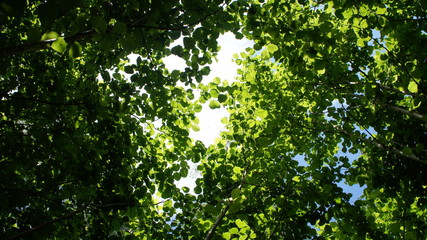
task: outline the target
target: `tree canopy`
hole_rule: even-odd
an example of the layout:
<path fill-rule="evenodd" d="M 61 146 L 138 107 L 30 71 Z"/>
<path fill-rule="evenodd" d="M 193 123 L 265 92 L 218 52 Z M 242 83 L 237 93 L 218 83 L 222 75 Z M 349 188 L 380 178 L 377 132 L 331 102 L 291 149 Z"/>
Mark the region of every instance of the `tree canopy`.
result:
<path fill-rule="evenodd" d="M 267 0 L 181 0 L 113 0 L 47 0 L 43 1 L 5 0 L 0 3 L 0 115 L 0 239 L 425 239 L 427 235 L 427 48 L 427 4 L 423 1 L 365 0 L 361 1 Z M 233 32 L 237 38 L 253 39 L 255 45 L 234 58 L 240 67 L 237 79 L 215 79 L 206 85 L 201 82 L 219 49 L 217 38 L 224 32 Z M 196 114 L 205 102 L 212 108 L 226 108 L 231 116 L 222 120 L 227 129 L 213 145 L 207 146 L 188 137 L 190 130 L 198 128 Z M 188 187 L 178 188 L 175 182 L 187 176 L 191 162 L 196 163 L 201 174 L 193 193 Z M 162 59 L 173 54 L 185 60 L 187 67 L 183 71 L 167 69 Z M 340 187 L 342 182 L 363 187 L 363 195 L 356 202 Z M 136 64 L 129 63 L 130 53 L 138 55 Z M 182 44 L 171 47 L 171 43 L 182 38 Z"/>

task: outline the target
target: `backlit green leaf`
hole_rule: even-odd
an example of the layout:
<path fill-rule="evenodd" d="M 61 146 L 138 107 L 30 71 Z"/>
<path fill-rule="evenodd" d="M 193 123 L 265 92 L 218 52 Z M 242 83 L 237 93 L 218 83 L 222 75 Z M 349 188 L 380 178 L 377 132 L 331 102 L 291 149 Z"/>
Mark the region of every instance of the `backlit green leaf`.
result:
<path fill-rule="evenodd" d="M 65 38 L 60 37 L 58 38 L 53 42 L 51 46 L 52 48 L 53 49 L 58 52 L 62 53 L 66 50 L 67 44 L 65 40 L 63 39 Z"/>
<path fill-rule="evenodd" d="M 237 199 L 240 195 L 240 189 L 236 188 L 234 189 L 233 189 L 231 193 L 231 197 L 234 199 Z"/>
<path fill-rule="evenodd" d="M 273 44 L 270 44 L 266 46 L 267 50 L 271 53 L 273 53 L 278 50 L 278 47 L 277 46 Z"/>
<path fill-rule="evenodd" d="M 45 40 L 51 39 L 55 39 L 59 37 L 59 34 L 53 31 L 49 31 L 51 32 L 48 32 L 42 35 L 41 39 L 42 41 Z"/>
<path fill-rule="evenodd" d="M 247 227 L 248 226 L 246 222 L 239 219 L 237 219 L 236 221 L 236 225 L 239 226 L 237 227 L 241 229 Z"/>
<path fill-rule="evenodd" d="M 212 109 L 216 109 L 221 107 L 219 102 L 215 100 L 211 100 L 209 103 L 209 107 Z"/>
<path fill-rule="evenodd" d="M 408 86 L 408 90 L 413 93 L 417 93 L 418 91 L 418 84 L 416 82 L 412 81 L 411 80 Z"/>
<path fill-rule="evenodd" d="M 82 46 L 77 42 L 75 42 L 70 45 L 69 54 L 69 56 L 72 58 L 76 58 L 81 56 L 82 54 Z"/>

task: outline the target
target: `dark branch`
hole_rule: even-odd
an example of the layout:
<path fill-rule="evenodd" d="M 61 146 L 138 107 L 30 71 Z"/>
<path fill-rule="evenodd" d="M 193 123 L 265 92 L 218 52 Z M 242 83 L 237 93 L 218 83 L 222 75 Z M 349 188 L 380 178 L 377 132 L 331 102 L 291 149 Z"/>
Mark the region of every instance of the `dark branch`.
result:
<path fill-rule="evenodd" d="M 51 44 L 57 39 L 51 39 L 38 42 L 27 43 L 15 46 L 8 46 L 0 49 L 0 58 L 4 58 L 25 53 L 28 52 L 32 52 L 44 49 L 49 49 Z M 132 24 L 128 24 L 127 27 L 132 28 L 142 28 L 162 30 L 171 31 L 181 31 L 189 28 L 198 24 L 217 13 L 222 9 L 227 2 L 225 2 L 214 11 L 191 23 L 177 27 L 169 26 L 157 26 Z M 70 44 L 79 40 L 89 38 L 93 36 L 97 33 L 94 28 L 83 32 L 81 32 L 69 37 L 64 37 L 65 41 Z"/>
<path fill-rule="evenodd" d="M 59 102 L 52 102 L 36 98 L 27 97 L 17 96 L 9 96 L 6 98 L 21 100 L 28 101 L 32 101 L 41 103 L 50 105 L 59 106 L 67 106 L 78 105 L 82 105 L 86 103 L 81 102 L 77 102 L 73 101 L 61 103 Z"/>
<path fill-rule="evenodd" d="M 221 212 L 219 216 L 217 217 L 215 222 L 209 230 L 205 238 L 205 240 L 209 240 L 212 239 L 213 236 L 217 227 L 218 227 L 220 223 L 225 216 L 229 208 L 233 201 L 229 201 L 227 205 L 225 207 Z"/>
<path fill-rule="evenodd" d="M 150 204 L 140 205 L 130 202 L 120 202 L 116 203 L 100 204 L 101 205 L 95 204 L 89 204 L 92 206 L 96 208 L 111 208 L 128 207 L 134 207 L 138 208 L 145 207 L 154 206 L 162 204 L 168 200 L 164 200 L 157 203 Z"/>
<path fill-rule="evenodd" d="M 401 18 L 389 19 L 390 23 L 391 22 L 405 21 L 418 22 L 427 21 L 427 17 L 421 17 L 417 18 Z"/>
<path fill-rule="evenodd" d="M 3 240 L 5 240 L 18 239 L 27 234 L 43 228 L 49 225 L 68 219 L 73 217 L 79 213 L 83 211 L 87 208 L 87 205 L 80 209 L 72 212 L 68 214 L 58 218 L 54 219 L 51 220 L 36 226 L 24 231 L 19 233 L 2 239 Z"/>
<path fill-rule="evenodd" d="M 128 24 L 127 26 L 130 28 L 142 28 L 153 29 L 171 31 L 181 31 L 187 29 L 200 23 L 203 21 L 219 12 L 223 7 L 223 6 L 225 3 L 219 7 L 214 11 L 209 14 L 206 15 L 196 21 L 193 22 L 189 24 L 177 27 L 170 27 L 155 26 L 140 24 Z"/>
<path fill-rule="evenodd" d="M 406 67 L 400 60 L 399 58 L 395 56 L 396 55 L 385 46 L 381 43 L 380 43 L 378 39 L 372 38 L 378 45 L 387 51 L 389 55 L 393 58 L 404 71 L 408 76 L 410 79 L 416 83 L 419 88 L 420 86 L 420 82 L 414 79 L 409 71 Z"/>
<path fill-rule="evenodd" d="M 48 39 L 50 40 L 46 40 L 38 42 L 27 43 L 15 46 L 8 46 L 0 49 L 0 58 L 4 58 L 29 52 L 32 52 L 44 49 L 49 49 L 51 44 L 57 39 Z M 89 30 L 87 31 L 81 32 L 69 37 L 65 37 L 64 40 L 68 43 L 72 43 L 85 38 L 91 37 L 97 32 L 94 30 Z"/>

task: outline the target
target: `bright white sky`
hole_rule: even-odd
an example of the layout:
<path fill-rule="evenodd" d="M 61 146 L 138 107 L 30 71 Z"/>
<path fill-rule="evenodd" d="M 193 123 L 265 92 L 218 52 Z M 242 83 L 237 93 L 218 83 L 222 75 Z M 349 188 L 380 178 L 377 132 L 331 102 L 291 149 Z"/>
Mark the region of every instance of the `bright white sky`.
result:
<path fill-rule="evenodd" d="M 221 49 L 217 56 L 218 61 L 210 65 L 211 73 L 203 79 L 203 83 L 206 84 L 210 82 L 214 77 L 218 77 L 222 80 L 226 80 L 231 83 L 237 75 L 238 66 L 233 61 L 233 54 L 243 52 L 248 47 L 253 47 L 253 42 L 246 39 L 240 40 L 235 39 L 234 34 L 230 33 L 225 34 L 220 36 L 218 40 L 218 43 Z M 224 108 L 215 109 L 213 110 L 209 108 L 207 103 L 203 106 L 203 110 L 198 114 L 200 131 L 196 132 L 192 131 L 190 135 L 193 139 L 202 141 L 207 146 L 213 144 L 215 139 L 219 136 L 220 131 L 224 130 L 224 125 L 219 121 L 224 117 L 229 115 Z M 175 69 L 180 70 L 184 70 L 186 66 L 185 61 L 178 57 L 173 55 L 172 55 L 164 59 L 164 62 L 167 68 L 171 71 Z M 178 42 L 175 44 L 179 44 L 179 40 Z"/>
<path fill-rule="evenodd" d="M 227 33 L 220 36 L 217 43 L 222 47 L 217 56 L 217 62 L 214 62 L 210 65 L 211 71 L 209 75 L 204 77 L 203 82 L 205 84 L 209 83 L 214 77 L 218 77 L 222 80 L 233 81 L 237 75 L 238 66 L 233 62 L 233 54 L 243 52 L 248 47 L 253 47 L 253 42 L 246 39 L 237 40 L 232 33 Z M 221 131 L 225 130 L 224 125 L 220 122 L 223 117 L 228 116 L 228 112 L 224 108 L 214 109 L 210 109 L 207 103 L 203 105 L 203 110 L 196 115 L 199 120 L 200 131 L 197 132 L 191 131 L 190 135 L 193 139 L 202 141 L 206 147 L 214 143 L 215 140 L 219 135 Z M 176 183 L 179 188 L 186 186 L 192 191 L 196 185 L 194 180 L 201 175 L 196 169 L 196 164 L 190 164 L 189 176 L 177 182 Z M 184 70 L 186 66 L 185 61 L 176 56 L 172 55 L 164 59 L 164 62 L 167 68 L 171 71 L 175 69 L 180 70 Z M 179 40 L 175 44 L 181 44 Z"/>

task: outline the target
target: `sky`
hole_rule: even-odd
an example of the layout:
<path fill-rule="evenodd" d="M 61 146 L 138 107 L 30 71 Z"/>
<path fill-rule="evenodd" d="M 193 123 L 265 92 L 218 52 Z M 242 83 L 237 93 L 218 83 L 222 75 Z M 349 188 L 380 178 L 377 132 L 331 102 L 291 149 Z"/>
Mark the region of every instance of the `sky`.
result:
<path fill-rule="evenodd" d="M 245 51 L 246 47 L 252 47 L 254 43 L 248 39 L 237 40 L 232 33 L 227 33 L 220 36 L 217 43 L 222 47 L 217 56 L 217 61 L 210 65 L 211 71 L 209 75 L 204 77 L 202 82 L 205 84 L 209 83 L 214 77 L 218 77 L 222 80 L 233 81 L 237 75 L 238 66 L 233 60 L 233 56 L 236 52 L 238 54 Z M 215 109 L 210 109 L 207 102 L 203 107 L 203 110 L 196 115 L 198 117 L 200 130 L 197 132 L 191 130 L 190 135 L 193 139 L 202 141 L 205 145 L 207 147 L 214 143 L 216 138 L 220 137 L 220 132 L 225 130 L 225 126 L 221 123 L 221 119 L 229 115 L 227 111 L 223 108 Z M 197 165 L 193 163 L 190 163 L 190 169 L 188 177 L 176 182 L 177 187 L 181 188 L 185 186 L 190 188 L 191 192 L 196 185 L 195 182 L 196 178 L 201 177 L 201 175 L 196 169 Z M 184 70 L 186 66 L 185 61 L 178 57 L 173 55 L 171 55 L 164 59 L 165 66 L 171 71 L 175 69 L 180 70 Z M 357 185 L 349 186 L 343 182 L 339 183 L 339 185 L 346 192 L 354 194 L 350 201 L 352 202 L 356 201 L 363 193 L 363 188 Z M 358 156 L 347 154 L 350 160 L 355 160 Z M 301 165 L 306 164 L 302 156 L 299 160 Z M 178 39 L 173 45 L 182 44 L 182 40 Z M 339 155 L 345 155 L 344 153 L 340 152 Z"/>
<path fill-rule="evenodd" d="M 211 70 L 210 74 L 204 77 L 202 83 L 206 84 L 210 82 L 213 78 L 218 77 L 222 80 L 233 81 L 237 75 L 238 66 L 233 60 L 233 54 L 244 52 L 247 47 L 253 47 L 253 42 L 247 39 L 237 40 L 232 33 L 227 33 L 220 36 L 218 40 L 218 43 L 221 48 L 217 56 L 217 61 L 215 61 L 209 66 Z M 208 102 L 203 105 L 203 110 L 195 115 L 199 120 L 199 126 L 200 130 L 197 132 L 191 130 L 190 135 L 191 138 L 202 141 L 206 147 L 207 147 L 214 143 L 216 138 L 220 137 L 220 132 L 225 130 L 225 126 L 221 123 L 221 119 L 229 115 L 226 109 L 222 108 L 214 109 L 209 109 Z M 193 190 L 196 185 L 194 180 L 200 176 L 196 169 L 197 165 L 193 163 L 190 163 L 190 169 L 188 177 L 176 182 L 177 187 L 181 188 L 185 186 Z M 179 70 L 184 70 L 186 66 L 185 61 L 178 57 L 173 55 L 163 59 L 166 67 L 171 71 L 176 69 Z M 181 44 L 180 39 L 172 45 Z"/>
<path fill-rule="evenodd" d="M 211 71 L 209 75 L 204 77 L 202 83 L 206 84 L 210 82 L 214 77 L 218 77 L 222 80 L 226 80 L 231 83 L 237 75 L 238 66 L 233 62 L 233 54 L 237 53 L 244 52 L 247 47 L 253 47 L 253 42 L 246 39 L 242 40 L 236 40 L 233 33 L 227 33 L 220 36 L 217 43 L 222 47 L 217 56 L 217 62 L 214 62 L 210 65 Z M 228 112 L 224 108 L 214 109 L 210 109 L 207 102 L 203 107 L 203 110 L 197 114 L 200 124 L 199 122 L 200 131 L 196 132 L 192 131 L 190 135 L 193 139 L 202 141 L 207 146 L 213 144 L 216 138 L 219 137 L 219 133 L 223 130 L 225 130 L 224 126 L 221 122 L 221 118 L 228 116 Z M 186 66 L 185 61 L 178 57 L 173 55 L 171 55 L 164 59 L 165 66 L 170 70 L 184 70 Z M 178 40 L 175 44 L 180 44 Z"/>

